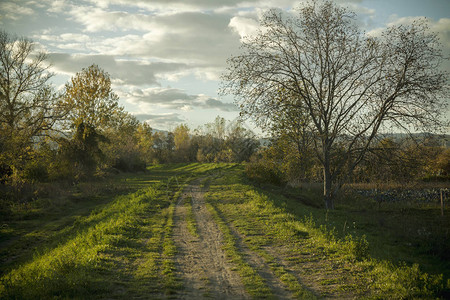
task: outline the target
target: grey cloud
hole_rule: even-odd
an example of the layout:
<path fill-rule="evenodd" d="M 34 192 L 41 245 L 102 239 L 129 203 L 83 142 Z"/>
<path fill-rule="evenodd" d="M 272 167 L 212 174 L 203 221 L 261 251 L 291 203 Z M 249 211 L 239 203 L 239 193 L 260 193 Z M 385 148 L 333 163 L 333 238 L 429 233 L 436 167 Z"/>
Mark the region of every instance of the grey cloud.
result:
<path fill-rule="evenodd" d="M 234 32 L 228 25 L 230 21 L 230 15 L 222 14 L 188 13 L 183 13 L 172 16 L 164 17 L 158 17 L 157 23 L 163 26 L 171 26 L 171 30 L 158 41 L 152 43 L 156 46 L 149 49 L 147 54 L 165 58 L 172 58 L 184 61 L 193 61 L 199 64 L 204 64 L 210 67 L 222 68 L 225 67 L 226 59 L 232 54 L 238 51 L 240 44 L 239 35 Z"/>
<path fill-rule="evenodd" d="M 179 89 L 175 89 L 151 88 L 152 89 L 140 90 L 136 90 L 129 94 L 127 98 L 132 102 L 136 104 L 152 104 L 159 105 L 166 108 L 173 109 L 183 109 L 188 110 L 193 107 L 196 107 L 206 109 L 216 109 L 229 112 L 238 110 L 234 104 L 230 103 L 226 103 L 205 95 L 190 95 Z"/>
<path fill-rule="evenodd" d="M 119 18 L 124 25 L 120 25 L 113 19 L 117 12 L 98 11 L 94 12 L 86 12 L 83 18 L 78 20 L 88 30 L 111 30 L 119 28 L 133 30 L 133 34 L 127 35 L 116 35 L 109 38 L 103 38 L 94 44 L 89 44 L 89 50 L 114 55 L 119 55 L 176 60 L 180 62 L 202 64 L 212 67 L 224 67 L 226 59 L 240 47 L 239 35 L 228 27 L 232 15 L 200 12 L 186 12 L 167 15 L 160 15 L 124 14 Z M 138 35 L 135 30 L 140 31 Z"/>
<path fill-rule="evenodd" d="M 174 113 L 169 113 L 167 114 L 134 114 L 134 115 L 139 121 L 143 122 L 147 122 L 151 127 L 155 128 L 164 129 L 168 129 L 172 127 L 176 124 L 184 122 L 185 120 L 180 117 L 180 114 Z"/>
<path fill-rule="evenodd" d="M 80 71 L 83 68 L 95 63 L 98 65 L 110 74 L 112 78 L 118 81 L 122 84 L 137 85 L 158 85 L 157 76 L 163 74 L 180 71 L 188 68 L 187 65 L 179 63 L 171 63 L 159 62 L 145 63 L 136 61 L 124 60 L 116 60 L 113 56 L 107 55 L 74 55 L 63 53 L 49 53 L 49 59 L 53 65 L 53 68 L 58 72 L 73 74 Z"/>

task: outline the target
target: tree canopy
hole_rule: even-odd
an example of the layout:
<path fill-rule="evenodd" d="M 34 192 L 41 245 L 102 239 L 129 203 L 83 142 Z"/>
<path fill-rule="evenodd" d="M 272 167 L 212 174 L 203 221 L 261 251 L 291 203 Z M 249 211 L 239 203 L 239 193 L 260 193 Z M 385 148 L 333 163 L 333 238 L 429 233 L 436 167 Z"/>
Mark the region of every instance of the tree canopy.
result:
<path fill-rule="evenodd" d="M 227 71 L 223 76 L 223 93 L 235 95 L 243 114 L 253 118 L 258 125 L 269 129 L 280 128 L 307 142 L 305 134 L 311 135 L 311 141 L 316 156 L 323 168 L 324 196 L 327 207 L 332 208 L 332 182 L 338 189 L 343 173 L 353 170 L 363 158 L 368 149 L 381 131 L 394 129 L 408 131 L 420 129 L 433 130 L 441 124 L 441 113 L 446 103 L 444 99 L 448 94 L 447 73 L 439 68 L 443 58 L 436 34 L 429 32 L 426 20 L 418 20 L 409 25 L 391 26 L 379 36 L 369 36 L 355 25 L 355 14 L 330 1 L 320 2 L 314 1 L 296 10 L 294 15 L 271 9 L 261 19 L 261 30 L 255 35 L 247 38 L 242 45 L 242 53 L 229 58 Z"/>
<path fill-rule="evenodd" d="M 65 111 L 60 104 L 59 98 L 48 80 L 53 76 L 48 72 L 47 55 L 42 52 L 36 52 L 33 42 L 25 38 L 20 38 L 0 30 L 0 164 L 9 168 L 16 168 L 31 157 L 31 147 L 37 141 L 36 137 L 44 135 L 50 130 L 54 129 L 53 125 L 65 115 Z"/>

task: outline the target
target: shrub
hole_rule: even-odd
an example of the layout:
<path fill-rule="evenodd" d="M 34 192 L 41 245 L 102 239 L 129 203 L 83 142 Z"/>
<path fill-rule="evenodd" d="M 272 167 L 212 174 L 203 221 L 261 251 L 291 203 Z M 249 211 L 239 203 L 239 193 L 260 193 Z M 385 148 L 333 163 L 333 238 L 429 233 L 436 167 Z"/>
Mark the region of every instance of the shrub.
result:
<path fill-rule="evenodd" d="M 284 181 L 282 174 L 273 164 L 267 163 L 263 161 L 259 161 L 247 164 L 246 165 L 246 174 L 249 179 L 262 183 L 268 183 L 278 185 L 282 184 Z"/>
<path fill-rule="evenodd" d="M 369 244 L 367 240 L 365 235 L 363 235 L 363 236 L 353 242 L 352 249 L 352 254 L 355 256 L 356 260 L 360 260 L 359 261 L 368 259 L 370 255 L 369 254 Z"/>
<path fill-rule="evenodd" d="M 28 180 L 33 182 L 37 181 L 40 182 L 44 182 L 48 180 L 49 175 L 47 167 L 42 162 L 36 161 L 32 161 L 27 164 L 22 172 L 22 175 L 23 179 Z"/>

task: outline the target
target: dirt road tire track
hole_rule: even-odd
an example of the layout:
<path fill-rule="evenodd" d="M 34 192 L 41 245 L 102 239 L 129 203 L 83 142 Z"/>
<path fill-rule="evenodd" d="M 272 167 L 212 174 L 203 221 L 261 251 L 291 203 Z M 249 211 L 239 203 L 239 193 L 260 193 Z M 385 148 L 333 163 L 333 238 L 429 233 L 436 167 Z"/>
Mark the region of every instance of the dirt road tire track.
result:
<path fill-rule="evenodd" d="M 184 290 L 176 297 L 180 299 L 199 299 L 203 298 L 220 299 L 248 299 L 251 297 L 246 293 L 238 274 L 232 271 L 232 266 L 227 260 L 224 250 L 222 248 L 222 234 L 205 205 L 202 192 L 199 186 L 200 180 L 194 180 L 184 191 L 176 206 L 174 216 L 175 227 L 174 228 L 174 239 L 178 252 L 176 256 L 176 266 L 179 273 L 179 278 L 182 278 Z M 192 198 L 192 208 L 196 220 L 199 237 L 193 237 L 187 228 L 186 215 L 188 213 L 183 201 L 188 201 Z"/>

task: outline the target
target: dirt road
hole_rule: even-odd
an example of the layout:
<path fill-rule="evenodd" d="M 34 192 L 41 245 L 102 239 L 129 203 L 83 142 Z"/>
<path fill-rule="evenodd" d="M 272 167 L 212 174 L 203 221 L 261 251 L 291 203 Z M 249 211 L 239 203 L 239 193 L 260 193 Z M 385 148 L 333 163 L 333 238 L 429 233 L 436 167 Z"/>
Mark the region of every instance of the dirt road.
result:
<path fill-rule="evenodd" d="M 178 252 L 176 258 L 176 265 L 178 272 L 178 277 L 182 279 L 184 288 L 177 297 L 183 299 L 199 299 L 203 298 L 218 299 L 249 299 L 250 297 L 246 292 L 238 272 L 234 271 L 232 263 L 228 261 L 225 253 L 222 248 L 223 235 L 215 221 L 205 205 L 204 194 L 199 185 L 200 180 L 196 180 L 185 189 L 175 208 L 174 221 L 174 239 Z M 281 299 L 293 299 L 292 295 L 280 282 L 261 258 L 246 247 L 239 235 L 233 229 L 237 242 L 247 261 L 264 279 L 276 298 Z M 194 236 L 189 232 L 186 219 L 188 211 L 185 201 L 191 201 L 193 214 L 197 225 L 198 237 Z"/>
<path fill-rule="evenodd" d="M 203 194 L 199 186 L 199 180 L 197 180 L 184 190 L 183 194 L 176 207 L 174 217 L 175 226 L 174 231 L 174 240 L 178 250 L 176 260 L 179 273 L 179 277 L 183 279 L 185 288 L 180 295 L 182 299 L 197 299 L 201 298 L 226 299 L 248 299 L 249 297 L 246 293 L 244 287 L 241 282 L 239 275 L 231 270 L 232 266 L 227 261 L 222 245 L 222 234 L 217 225 L 213 220 L 205 205 Z M 192 198 L 192 209 L 196 220 L 199 237 L 194 237 L 187 228 L 186 216 L 187 214 L 187 208 L 184 204 L 185 201 L 191 201 Z"/>

